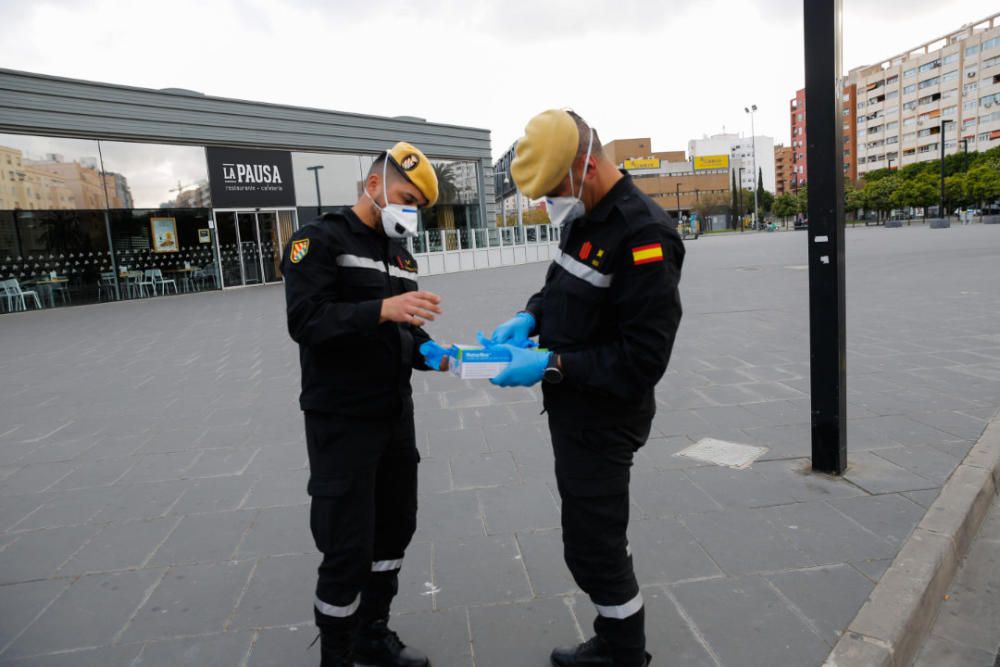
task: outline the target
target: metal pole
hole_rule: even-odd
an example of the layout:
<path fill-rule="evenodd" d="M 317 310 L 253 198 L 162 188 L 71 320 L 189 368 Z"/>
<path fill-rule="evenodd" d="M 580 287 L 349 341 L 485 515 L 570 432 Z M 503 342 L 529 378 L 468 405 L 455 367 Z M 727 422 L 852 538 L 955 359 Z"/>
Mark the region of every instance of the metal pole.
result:
<path fill-rule="evenodd" d="M 754 176 L 754 212 L 753 221 L 756 227 L 759 214 L 758 201 L 758 170 L 756 160 L 755 138 L 754 119 L 754 114 L 756 110 L 756 105 L 752 105 L 752 108 L 748 112 L 751 118 L 752 147 Z"/>
<path fill-rule="evenodd" d="M 743 214 L 743 203 L 742 199 L 743 185 L 743 175 L 744 167 L 740 166 L 739 169 L 739 187 L 738 194 L 739 216 L 740 233 L 744 232 L 744 227 L 742 218 Z"/>
<path fill-rule="evenodd" d="M 318 175 L 318 171 L 323 168 L 323 165 L 308 166 L 307 169 L 314 173 L 317 199 L 317 215 L 322 215 L 322 211 L 320 189 L 320 185 Z"/>
<path fill-rule="evenodd" d="M 680 195 L 680 185 L 679 180 L 675 185 L 676 200 L 677 210 L 677 215 L 676 224 L 679 226 L 681 223 L 681 218 Z"/>
<path fill-rule="evenodd" d="M 810 295 L 810 344 L 812 465 L 814 470 L 839 475 L 847 469 L 845 310 L 843 160 L 841 104 L 838 92 L 841 70 L 842 0 L 803 0 L 804 18 L 806 97 L 809 101 L 806 111 L 806 124 L 809 129 L 807 159 L 810 166 L 808 209 L 808 240 Z"/>
<path fill-rule="evenodd" d="M 940 193 L 939 216 L 942 220 L 947 218 L 944 205 L 945 195 L 945 128 L 948 121 L 942 118 L 940 132 Z"/>

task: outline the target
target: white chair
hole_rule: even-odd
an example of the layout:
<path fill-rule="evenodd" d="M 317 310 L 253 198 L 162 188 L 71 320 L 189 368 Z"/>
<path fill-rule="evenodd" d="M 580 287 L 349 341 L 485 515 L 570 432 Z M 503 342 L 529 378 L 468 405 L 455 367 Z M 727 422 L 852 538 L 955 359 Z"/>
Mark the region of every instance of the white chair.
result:
<path fill-rule="evenodd" d="M 22 290 L 17 279 L 8 279 L 0 282 L 0 288 L 7 303 L 7 308 L 10 312 L 16 310 L 15 306 L 19 303 L 20 307 L 19 310 L 27 310 L 25 297 L 27 296 L 33 299 L 36 309 L 41 309 L 42 305 L 36 292 L 31 290 L 26 291 Z"/>
<path fill-rule="evenodd" d="M 218 288 L 216 267 L 213 261 L 202 268 L 197 270 L 192 274 L 192 278 L 197 289 L 200 290 L 204 289 L 207 282 L 211 281 L 213 290 Z"/>
<path fill-rule="evenodd" d="M 144 271 L 146 281 L 153 285 L 153 294 L 156 295 L 159 287 L 163 287 L 163 295 L 167 294 L 167 286 L 171 286 L 175 294 L 179 293 L 174 279 L 164 279 L 161 269 L 156 269 L 148 269 Z"/>
<path fill-rule="evenodd" d="M 101 272 L 98 284 L 98 300 L 103 302 L 103 298 L 106 294 L 108 300 L 111 301 L 116 299 L 116 286 L 113 272 Z"/>

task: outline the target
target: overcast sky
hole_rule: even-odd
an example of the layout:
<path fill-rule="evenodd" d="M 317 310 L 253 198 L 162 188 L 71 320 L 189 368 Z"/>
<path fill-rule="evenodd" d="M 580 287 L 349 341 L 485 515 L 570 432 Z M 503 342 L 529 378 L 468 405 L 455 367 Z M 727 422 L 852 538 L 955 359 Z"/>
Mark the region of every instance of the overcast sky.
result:
<path fill-rule="evenodd" d="M 757 103 L 756 132 L 789 143 L 788 101 L 803 84 L 802 0 L 552 0 L 441 0 L 432 3 L 385 0 L 234 0 L 147 2 L 125 0 L 0 0 L 0 67 L 153 88 L 182 87 L 212 95 L 390 116 L 412 114 L 432 121 L 491 129 L 494 157 L 502 153 L 519 135 L 528 117 L 549 107 L 572 107 L 599 129 L 603 140 L 650 135 L 654 150 L 685 150 L 688 140 L 723 131 L 750 133 L 744 106 Z M 1000 10 L 996 0 L 844 0 L 844 70 L 877 62 Z"/>

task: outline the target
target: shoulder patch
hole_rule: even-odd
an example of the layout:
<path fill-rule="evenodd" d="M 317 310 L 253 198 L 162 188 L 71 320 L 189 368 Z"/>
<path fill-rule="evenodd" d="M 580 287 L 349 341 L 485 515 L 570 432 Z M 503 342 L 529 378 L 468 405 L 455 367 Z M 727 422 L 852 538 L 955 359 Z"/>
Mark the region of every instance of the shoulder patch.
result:
<path fill-rule="evenodd" d="M 409 273 L 417 273 L 418 269 L 415 260 L 402 257 L 403 256 L 396 256 L 395 260 L 400 269 Z"/>
<path fill-rule="evenodd" d="M 632 249 L 632 256 L 634 265 L 640 265 L 655 262 L 660 262 L 664 260 L 663 248 L 661 242 L 637 247 Z"/>
<path fill-rule="evenodd" d="M 308 252 L 310 244 L 310 238 L 304 238 L 292 242 L 290 249 L 290 254 L 289 256 L 291 263 L 295 264 L 299 263 L 304 259 Z"/>

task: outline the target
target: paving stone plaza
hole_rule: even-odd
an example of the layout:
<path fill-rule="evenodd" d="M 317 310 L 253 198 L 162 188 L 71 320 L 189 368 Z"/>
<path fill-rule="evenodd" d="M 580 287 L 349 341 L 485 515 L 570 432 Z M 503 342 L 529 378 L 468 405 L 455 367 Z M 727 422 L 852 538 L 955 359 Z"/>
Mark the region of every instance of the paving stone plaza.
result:
<path fill-rule="evenodd" d="M 819 666 L 1000 403 L 1000 224 L 936 229 L 857 228 L 846 231 L 849 434 L 850 472 L 841 480 L 809 473 L 808 281 L 804 232 L 750 233 L 689 241 L 681 289 L 686 310 L 670 367 L 658 388 L 654 436 L 638 455 L 632 477 L 631 545 L 644 595 L 653 665 L 725 667 Z M 309 532 L 303 421 L 297 406 L 298 354 L 285 331 L 283 290 L 267 287 L 1 316 L 0 336 L 0 665 L 64 666 L 187 665 L 318 665 L 311 605 L 318 557 Z M 419 528 L 404 563 L 393 625 L 407 641 L 429 653 L 436 667 L 543 667 L 551 647 L 588 637 L 594 612 L 563 564 L 551 451 L 538 388 L 502 390 L 483 382 L 425 373 L 413 378 L 421 462 Z M 441 342 L 470 342 L 518 309 L 544 278 L 544 264 L 425 278 L 420 285 L 442 295 L 446 314 L 427 328 Z M 765 447 L 766 455 L 743 471 L 674 456 L 705 437 Z"/>

